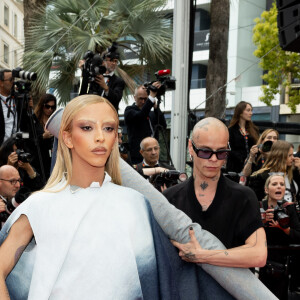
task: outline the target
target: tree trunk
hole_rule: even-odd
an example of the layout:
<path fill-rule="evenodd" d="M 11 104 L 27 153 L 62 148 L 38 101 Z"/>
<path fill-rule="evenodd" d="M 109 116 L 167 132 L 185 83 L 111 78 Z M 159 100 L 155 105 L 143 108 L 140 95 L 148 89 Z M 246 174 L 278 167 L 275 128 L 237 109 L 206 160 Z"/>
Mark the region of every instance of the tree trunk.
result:
<path fill-rule="evenodd" d="M 39 8 L 45 9 L 47 0 L 23 0 L 24 16 L 24 27 L 25 47 L 25 52 L 27 48 L 27 44 L 28 30 L 30 27 L 31 19 L 34 15 L 34 12 Z"/>
<path fill-rule="evenodd" d="M 229 0 L 211 0 L 211 21 L 209 47 L 209 57 L 206 81 L 206 98 L 210 97 L 210 99 L 206 101 L 205 116 L 209 117 L 223 118 L 225 113 L 226 105 L 226 87 L 215 92 L 227 82 L 227 59 L 228 41 L 229 19 Z M 211 96 L 214 92 L 215 94 Z"/>

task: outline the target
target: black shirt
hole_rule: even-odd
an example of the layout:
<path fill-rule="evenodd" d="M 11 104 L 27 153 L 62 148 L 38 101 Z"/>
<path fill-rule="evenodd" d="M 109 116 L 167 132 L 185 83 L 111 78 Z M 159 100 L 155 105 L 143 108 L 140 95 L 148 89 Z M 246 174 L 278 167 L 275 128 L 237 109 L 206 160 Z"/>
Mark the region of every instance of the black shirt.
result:
<path fill-rule="evenodd" d="M 202 211 L 202 208 L 196 197 L 194 189 L 194 180 L 192 176 L 186 181 L 164 191 L 164 194 L 170 203 L 187 214 L 191 218 L 193 222 L 198 223 L 206 230 L 215 235 L 227 248 L 231 248 L 243 245 L 249 236 L 259 228 L 263 226 L 260 215 L 259 204 L 254 192 L 249 188 L 238 184 L 228 179 L 221 175 L 218 184 L 216 193 L 212 203 L 206 211 Z"/>

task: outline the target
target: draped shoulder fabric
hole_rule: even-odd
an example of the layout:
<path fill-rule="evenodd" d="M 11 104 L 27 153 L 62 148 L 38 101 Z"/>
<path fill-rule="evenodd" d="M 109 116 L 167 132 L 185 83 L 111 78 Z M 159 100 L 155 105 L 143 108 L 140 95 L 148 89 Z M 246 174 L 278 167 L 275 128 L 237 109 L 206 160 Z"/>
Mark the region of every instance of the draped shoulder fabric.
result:
<path fill-rule="evenodd" d="M 234 299 L 216 281 L 194 264 L 187 264 L 180 260 L 177 252 L 163 233 L 153 217 L 150 206 L 142 195 L 133 190 L 115 185 L 110 182 L 110 178 L 106 173 L 105 180 L 101 188 L 98 183 L 93 183 L 90 187 L 72 192 L 69 186 L 57 193 L 38 192 L 33 195 L 17 208 L 3 228 L 0 235 L 0 244 L 4 240 L 12 224 L 23 214 L 27 216 L 34 233 L 34 238 L 27 247 L 16 266 L 7 278 L 7 285 L 12 299 L 76 299 L 207 299 L 208 295 L 214 295 L 219 299 Z"/>

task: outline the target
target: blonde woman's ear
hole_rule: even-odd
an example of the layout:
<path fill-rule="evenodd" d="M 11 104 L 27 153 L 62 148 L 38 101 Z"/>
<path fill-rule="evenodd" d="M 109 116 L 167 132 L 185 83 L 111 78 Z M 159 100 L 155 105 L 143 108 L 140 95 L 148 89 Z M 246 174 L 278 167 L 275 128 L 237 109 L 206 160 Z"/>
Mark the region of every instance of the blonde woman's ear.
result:
<path fill-rule="evenodd" d="M 70 149 L 74 148 L 73 147 L 72 138 L 70 133 L 66 131 L 63 131 L 62 136 L 64 142 L 66 146 Z"/>

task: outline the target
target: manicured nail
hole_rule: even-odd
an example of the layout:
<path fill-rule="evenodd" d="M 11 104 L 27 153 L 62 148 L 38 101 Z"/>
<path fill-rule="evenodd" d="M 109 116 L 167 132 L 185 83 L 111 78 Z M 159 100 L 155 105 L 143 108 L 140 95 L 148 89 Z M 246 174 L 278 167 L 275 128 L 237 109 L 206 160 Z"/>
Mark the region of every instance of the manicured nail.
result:
<path fill-rule="evenodd" d="M 193 230 L 193 227 L 192 226 L 188 229 Z"/>

